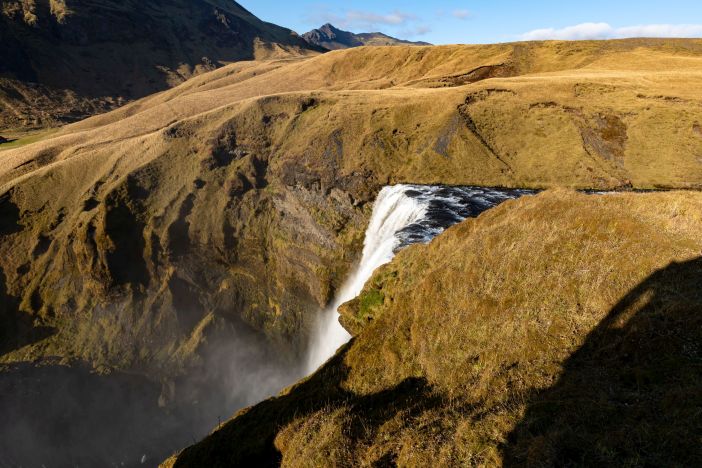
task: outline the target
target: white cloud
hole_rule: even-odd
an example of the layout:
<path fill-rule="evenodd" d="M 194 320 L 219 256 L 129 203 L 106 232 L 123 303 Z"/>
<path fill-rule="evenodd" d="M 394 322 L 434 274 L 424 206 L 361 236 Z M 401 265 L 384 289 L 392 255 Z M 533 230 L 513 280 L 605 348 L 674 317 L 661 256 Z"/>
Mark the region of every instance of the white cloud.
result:
<path fill-rule="evenodd" d="M 469 19 L 472 15 L 470 11 L 465 9 L 460 9 L 458 10 L 454 10 L 451 15 L 456 18 L 463 20 Z"/>
<path fill-rule="evenodd" d="M 397 35 L 403 39 L 409 39 L 413 37 L 427 34 L 432 31 L 421 19 L 414 14 L 398 10 L 385 13 L 357 10 L 343 10 L 335 12 L 325 7 L 320 7 L 314 15 L 307 18 L 313 24 L 330 23 L 339 28 L 356 32 L 382 32 L 393 35 Z"/>
<path fill-rule="evenodd" d="M 619 28 L 617 31 L 619 37 L 702 37 L 702 25 L 698 24 L 679 25 L 661 24 L 655 25 L 645 25 Z"/>
<path fill-rule="evenodd" d="M 659 24 L 634 26 L 615 28 L 606 23 L 585 23 L 559 29 L 551 28 L 533 30 L 520 36 L 521 40 L 571 40 L 606 39 L 637 37 L 702 37 L 702 25 L 689 24 L 685 25 Z"/>
<path fill-rule="evenodd" d="M 405 27 L 417 21 L 416 15 L 397 10 L 383 14 L 368 11 L 354 10 L 349 10 L 338 13 L 332 12 L 322 8 L 318 13 L 309 18 L 310 23 L 330 23 L 340 28 L 355 31 L 369 32 L 388 27 Z"/>
<path fill-rule="evenodd" d="M 411 20 L 415 19 L 415 16 L 411 14 L 399 11 L 395 11 L 388 14 L 378 14 L 370 12 L 352 10 L 347 12 L 343 18 L 343 21 L 352 24 L 371 24 L 400 25 L 404 24 Z"/>
<path fill-rule="evenodd" d="M 610 37 L 613 30 L 610 25 L 603 23 L 584 23 L 579 25 L 558 29 L 550 28 L 534 30 L 521 35 L 521 39 L 526 40 L 545 40 L 550 39 L 569 40 L 592 39 L 604 39 Z"/>
<path fill-rule="evenodd" d="M 419 36 L 425 35 L 433 31 L 428 26 L 422 25 L 415 26 L 417 27 L 402 30 L 398 34 L 401 39 L 412 38 Z"/>

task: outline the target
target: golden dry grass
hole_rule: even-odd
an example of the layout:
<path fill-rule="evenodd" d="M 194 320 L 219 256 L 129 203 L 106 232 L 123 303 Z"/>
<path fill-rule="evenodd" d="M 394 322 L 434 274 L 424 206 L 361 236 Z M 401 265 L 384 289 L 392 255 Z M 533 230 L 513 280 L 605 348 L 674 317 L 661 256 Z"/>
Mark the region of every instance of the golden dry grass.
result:
<path fill-rule="evenodd" d="M 235 63 L 109 113 L 68 126 L 45 140 L 0 152 L 0 262 L 6 318 L 20 329 L 2 362 L 79 359 L 103 370 L 118 369 L 166 379 L 183 374 L 198 358 L 210 335 L 230 314 L 267 338 L 290 361 L 303 349 L 313 310 L 326 304 L 358 252 L 373 198 L 382 185 L 395 182 L 589 188 L 699 187 L 702 182 L 702 109 L 698 90 L 702 84 L 702 40 L 628 40 L 578 43 L 552 42 L 473 46 L 361 48 L 313 57 Z M 377 334 L 360 339 L 342 357 L 351 360 L 348 376 L 337 366 L 327 388 L 314 379 L 313 409 L 331 393 L 345 400 L 359 396 L 373 421 L 354 411 L 330 413 L 359 434 L 375 425 L 395 427 L 394 453 L 409 465 L 440 456 L 489 464 L 500 456 L 497 448 L 516 420 L 527 388 L 546 388 L 560 365 L 618 297 L 665 263 L 697 252 L 698 194 L 675 193 L 587 198 L 569 194 L 544 196 L 539 203 L 516 202 L 456 231 L 484 226 L 476 250 L 464 248 L 444 276 L 409 251 L 397 260 L 417 262 L 418 269 L 406 268 L 400 288 L 412 286 L 413 306 L 434 296 L 433 284 L 421 281 L 426 273 L 445 287 L 436 313 L 465 300 L 442 335 L 416 309 L 405 315 L 381 314 L 374 324 Z M 486 414 L 484 426 L 474 426 L 457 394 L 498 405 L 513 386 L 518 393 L 507 416 Z M 476 321 L 473 336 L 468 305 L 498 320 L 502 340 L 523 343 L 519 352 L 485 342 L 485 323 Z M 389 445 L 371 431 L 337 453 L 378 459 Z M 450 434 L 462 443 L 441 442 L 422 449 L 405 421 L 417 420 L 425 431 Z M 297 451 L 294 431 L 279 440 L 281 450 Z M 632 256 L 611 270 L 601 267 L 624 253 Z M 427 396 L 416 404 L 401 397 L 414 392 Z M 493 353 L 483 358 L 477 348 L 460 348 L 465 341 Z M 581 259 L 597 263 L 582 271 L 573 265 Z M 366 312 L 378 307 L 378 294 L 366 302 Z M 520 373 L 499 373 L 508 360 Z M 319 426 L 328 439 L 337 433 L 333 426 Z M 525 303 L 527 321 L 512 320 Z M 545 347 L 554 350 L 549 360 L 541 361 Z M 537 264 L 526 261 L 536 253 L 544 256 Z M 563 235 L 563 220 L 570 220 L 568 235 Z M 449 416 L 428 410 L 440 406 Z M 466 276 L 463 268 L 483 273 Z M 390 403 L 401 400 L 397 413 Z"/>
<path fill-rule="evenodd" d="M 699 40 L 628 40 L 622 41 L 570 43 L 554 42 L 476 46 L 410 47 L 370 47 L 329 53 L 315 58 L 238 63 L 193 79 L 177 88 L 142 100 L 116 111 L 66 127 L 54 140 L 3 155 L 0 180 L 6 183 L 19 175 L 14 168 L 50 149 L 60 153 L 58 161 L 85 154 L 121 153 L 138 154 L 146 146 L 154 156 L 171 150 L 157 132 L 177 123 L 188 127 L 196 146 L 209 139 L 222 122 L 243 115 L 238 133 L 246 135 L 261 131 L 252 119 L 261 111 L 276 116 L 288 112 L 291 101 L 310 104 L 308 112 L 281 128 L 274 124 L 265 129 L 280 159 L 303 154 L 318 164 L 325 147 L 338 138 L 343 146 L 345 173 L 367 168 L 381 180 L 545 187 L 559 185 L 583 187 L 698 187 L 702 178 L 702 136 L 695 128 L 702 120 L 702 108 L 698 90 L 702 81 L 702 47 Z M 494 76 L 471 84 L 471 72 L 482 67 L 497 67 Z M 620 126 L 621 137 L 612 139 L 611 125 Z"/>
<path fill-rule="evenodd" d="M 378 270 L 363 292 L 381 291 L 384 298 L 355 339 L 315 374 L 278 396 L 242 412 L 210 437 L 170 460 L 165 466 L 216 466 L 275 459 L 284 466 L 373 466 L 390 463 L 400 466 L 550 466 L 605 464 L 637 465 L 654 464 L 694 465 L 702 460 L 699 442 L 700 371 L 698 346 L 702 297 L 697 286 L 701 277 L 702 225 L 701 194 L 681 192 L 592 196 L 557 190 L 507 203 L 448 230 L 427 246 L 413 246 L 400 253 L 392 263 Z M 345 321 L 355 321 L 361 300 L 357 299 L 344 307 Z"/>
<path fill-rule="evenodd" d="M 50 310 L 89 309 L 108 295 L 111 272 L 105 259 L 116 247 L 106 220 L 108 199 L 134 213 L 134 235 L 152 237 L 134 245 L 131 258 L 147 260 L 168 235 L 169 226 L 180 219 L 180 208 L 193 195 L 195 201 L 188 234 L 199 245 L 213 245 L 226 252 L 223 226 L 266 226 L 264 241 L 252 234 L 243 257 L 257 263 L 252 245 L 295 263 L 303 262 L 316 279 L 310 295 L 322 302 L 353 256 L 363 224 L 344 224 L 368 215 L 357 206 L 372 200 L 381 184 L 403 182 L 545 187 L 698 187 L 702 179 L 699 85 L 702 81 L 702 42 L 694 40 L 628 40 L 599 42 L 551 42 L 471 46 L 364 48 L 335 52 L 312 58 L 237 63 L 195 78 L 174 89 L 135 102 L 116 111 L 68 126 L 50 138 L 0 153 L 0 193 L 11 193 L 11 202 L 21 213 L 22 232 L 3 242 L 3 265 L 11 291 L 29 314 L 46 316 Z M 58 293 L 48 281 L 68 264 L 76 278 L 87 277 L 89 285 Z M 34 259 L 32 253 L 44 235 L 66 251 L 51 261 Z M 304 228 L 277 226 L 275 206 L 284 206 Z M 101 334 L 88 330 L 78 353 L 93 355 Z M 296 274 L 284 263 L 273 288 L 283 291 Z M 235 157 L 222 173 L 210 161 L 218 151 Z M 277 323 L 275 306 L 260 320 L 260 312 L 248 312 L 255 323 Z M 145 202 L 134 203 L 128 190 L 134 183 L 148 192 Z M 318 206 L 294 192 L 299 185 L 309 189 Z M 197 196 L 192 184 L 209 183 L 206 195 Z M 228 193 L 252 189 L 244 202 Z M 334 213 L 348 204 L 353 216 L 340 217 Z M 269 303 L 247 286 L 255 304 Z M 90 246 L 93 226 L 97 231 L 97 252 Z M 16 274 L 30 264 L 37 268 L 33 274 Z M 76 342 L 73 330 L 65 337 L 66 347 Z M 45 289 L 41 307 L 33 293 Z M 333 254 L 335 240 L 345 247 Z M 243 277 L 235 275 L 226 281 L 239 283 Z M 80 266 L 70 259 L 79 251 Z M 326 261 L 318 265 L 320 248 Z M 271 207 L 261 214 L 257 206 Z"/>

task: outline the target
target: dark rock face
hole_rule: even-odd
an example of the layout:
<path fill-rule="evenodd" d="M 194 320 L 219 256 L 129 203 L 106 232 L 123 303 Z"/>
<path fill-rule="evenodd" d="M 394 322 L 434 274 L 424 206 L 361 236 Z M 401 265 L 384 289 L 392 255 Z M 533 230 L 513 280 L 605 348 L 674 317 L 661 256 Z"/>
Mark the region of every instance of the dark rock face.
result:
<path fill-rule="evenodd" d="M 0 45 L 3 51 L 3 59 L 0 63 L 0 95 L 6 102 L 0 108 L 0 127 L 44 126 L 52 123 L 69 122 L 116 107 L 124 102 L 163 90 L 199 73 L 219 67 L 222 63 L 256 58 L 261 49 L 275 45 L 292 53 L 301 53 L 314 48 L 290 30 L 263 22 L 233 1 L 178 0 L 174 1 L 157 0 L 152 2 L 104 0 L 96 1 L 79 0 L 57 1 L 41 0 L 25 1 L 10 0 L 2 2 L 0 14 Z"/>
<path fill-rule="evenodd" d="M 302 36 L 307 42 L 327 48 L 331 50 L 363 46 L 363 42 L 354 34 L 350 32 L 337 29 L 331 24 L 327 23 L 320 28 L 307 32 Z"/>
<path fill-rule="evenodd" d="M 20 219 L 20 211 L 18 207 L 11 199 L 11 193 L 8 192 L 0 196 L 0 237 L 7 235 L 12 234 L 21 230 L 21 226 L 18 224 Z"/>
<path fill-rule="evenodd" d="M 341 30 L 328 23 L 317 29 L 315 29 L 304 34 L 302 36 L 308 43 L 331 50 L 343 49 L 368 45 L 414 45 L 419 46 L 432 44 L 424 42 L 414 42 L 398 39 L 378 32 L 357 34 L 347 31 Z"/>

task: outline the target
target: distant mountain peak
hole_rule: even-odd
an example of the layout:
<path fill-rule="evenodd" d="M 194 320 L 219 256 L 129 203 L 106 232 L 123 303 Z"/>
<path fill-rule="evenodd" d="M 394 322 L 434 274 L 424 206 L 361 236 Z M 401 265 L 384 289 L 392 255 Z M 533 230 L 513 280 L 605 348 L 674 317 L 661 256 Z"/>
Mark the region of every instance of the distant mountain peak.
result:
<path fill-rule="evenodd" d="M 326 23 L 319 28 L 308 32 L 302 35 L 302 36 L 308 43 L 333 50 L 364 46 L 388 46 L 401 45 L 424 46 L 432 44 L 425 42 L 414 42 L 400 39 L 378 32 L 362 33 L 358 34 L 348 31 L 341 30 L 330 23 Z"/>

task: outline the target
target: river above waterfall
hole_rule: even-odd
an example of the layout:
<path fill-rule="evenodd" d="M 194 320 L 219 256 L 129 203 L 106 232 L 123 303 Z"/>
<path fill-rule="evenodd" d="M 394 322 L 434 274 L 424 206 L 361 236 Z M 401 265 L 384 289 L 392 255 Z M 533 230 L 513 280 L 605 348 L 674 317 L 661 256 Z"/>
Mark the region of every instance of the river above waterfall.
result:
<path fill-rule="evenodd" d="M 412 244 L 429 242 L 449 227 L 471 217 L 475 217 L 507 200 L 536 193 L 530 190 L 491 188 L 468 186 L 436 186 L 402 184 L 384 187 L 379 193 L 373 207 L 373 212 L 365 235 L 363 252 L 360 262 L 353 268 L 332 302 L 322 313 L 312 338 L 307 363 L 308 372 L 312 372 L 334 354 L 338 348 L 350 339 L 350 335 L 338 322 L 338 307 L 359 295 L 366 282 L 377 268 L 391 261 L 398 251 Z"/>

